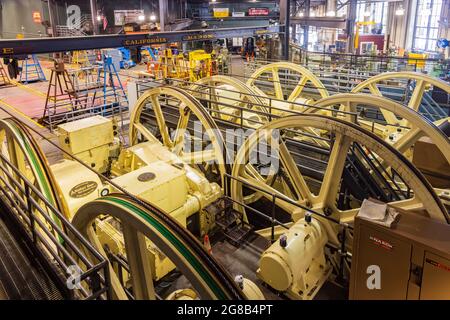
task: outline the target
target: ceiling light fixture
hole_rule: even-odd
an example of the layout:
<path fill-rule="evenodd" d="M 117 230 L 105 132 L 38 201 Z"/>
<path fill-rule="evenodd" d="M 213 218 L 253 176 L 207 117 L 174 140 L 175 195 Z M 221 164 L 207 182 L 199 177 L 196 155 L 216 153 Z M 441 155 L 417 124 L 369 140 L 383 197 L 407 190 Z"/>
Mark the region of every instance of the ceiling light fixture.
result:
<path fill-rule="evenodd" d="M 395 15 L 398 16 L 403 16 L 405 12 L 406 11 L 402 8 L 398 8 L 395 12 Z"/>

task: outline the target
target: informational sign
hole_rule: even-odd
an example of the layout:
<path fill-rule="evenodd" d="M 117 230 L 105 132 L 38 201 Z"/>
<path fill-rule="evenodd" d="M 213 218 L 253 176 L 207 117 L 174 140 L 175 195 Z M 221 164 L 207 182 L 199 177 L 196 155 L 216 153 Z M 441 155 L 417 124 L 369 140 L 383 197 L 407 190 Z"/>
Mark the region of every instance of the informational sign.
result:
<path fill-rule="evenodd" d="M 159 37 L 150 37 L 145 39 L 129 40 L 125 40 L 123 43 L 124 46 L 143 46 L 155 44 L 163 44 L 168 42 L 168 40 L 167 38 Z"/>
<path fill-rule="evenodd" d="M 206 40 L 210 40 L 215 38 L 216 37 L 212 34 L 197 34 L 195 35 L 191 35 L 183 36 L 182 40 L 185 41 L 189 41 Z"/>
<path fill-rule="evenodd" d="M 35 11 L 33 12 L 32 13 L 32 17 L 34 22 L 39 24 L 42 23 L 42 19 L 41 14 L 39 11 Z"/>
<path fill-rule="evenodd" d="M 248 14 L 250 15 L 248 16 L 265 16 L 269 15 L 269 8 L 249 8 Z"/>
<path fill-rule="evenodd" d="M 245 12 L 232 12 L 232 17 L 245 17 Z"/>
<path fill-rule="evenodd" d="M 114 22 L 116 26 L 121 26 L 128 23 L 139 23 L 139 16 L 143 16 L 144 14 L 144 10 L 114 10 Z"/>
<path fill-rule="evenodd" d="M 220 18 L 229 17 L 229 8 L 215 8 L 214 7 L 213 12 L 215 18 Z"/>
<path fill-rule="evenodd" d="M 72 198 L 83 198 L 97 190 L 98 185 L 97 182 L 93 181 L 87 181 L 77 185 L 70 190 L 69 195 Z"/>
<path fill-rule="evenodd" d="M 232 38 L 232 46 L 235 47 L 242 47 L 243 45 L 243 38 L 239 38 L 235 37 L 236 38 Z"/>

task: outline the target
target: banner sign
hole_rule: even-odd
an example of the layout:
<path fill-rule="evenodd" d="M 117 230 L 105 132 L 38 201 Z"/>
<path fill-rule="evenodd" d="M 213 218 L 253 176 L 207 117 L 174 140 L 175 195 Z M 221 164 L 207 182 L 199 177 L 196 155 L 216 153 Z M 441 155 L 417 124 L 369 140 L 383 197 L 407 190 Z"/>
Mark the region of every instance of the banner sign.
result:
<path fill-rule="evenodd" d="M 213 9 L 214 17 L 217 18 L 229 17 L 229 8 L 215 8 Z"/>
<path fill-rule="evenodd" d="M 269 15 L 269 8 L 249 8 L 248 14 L 250 15 L 248 16 L 265 16 Z"/>
<path fill-rule="evenodd" d="M 32 13 L 33 21 L 34 23 L 38 23 L 38 24 L 42 23 L 42 19 L 41 14 L 39 11 L 35 11 Z"/>
<path fill-rule="evenodd" d="M 232 17 L 245 17 L 245 12 L 233 12 L 232 15 Z"/>
<path fill-rule="evenodd" d="M 143 16 L 144 14 L 144 10 L 114 10 L 114 21 L 116 26 L 121 26 L 124 24 L 131 23 L 135 23 L 133 22 L 139 23 L 139 16 Z"/>

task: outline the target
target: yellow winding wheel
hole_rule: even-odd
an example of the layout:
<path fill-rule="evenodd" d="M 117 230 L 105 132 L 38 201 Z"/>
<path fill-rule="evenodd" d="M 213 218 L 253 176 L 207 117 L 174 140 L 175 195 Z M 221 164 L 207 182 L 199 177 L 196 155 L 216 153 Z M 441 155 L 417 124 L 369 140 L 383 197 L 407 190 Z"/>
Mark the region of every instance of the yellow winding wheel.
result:
<path fill-rule="evenodd" d="M 308 69 L 296 64 L 288 62 L 276 62 L 261 67 L 254 72 L 247 81 L 247 85 L 260 95 L 278 99 L 270 102 L 272 106 L 282 109 L 302 109 L 301 106 L 292 105 L 281 101 L 296 102 L 302 104 L 309 104 L 318 99 L 328 97 L 329 94 L 322 82 Z"/>
<path fill-rule="evenodd" d="M 211 114 L 217 120 L 223 120 L 251 127 L 257 127 L 267 121 L 267 117 L 263 114 L 269 112 L 265 106 L 264 101 L 257 92 L 241 81 L 237 79 L 228 76 L 216 75 L 217 76 L 205 77 L 195 82 L 189 89 L 192 94 L 201 101 L 204 101 Z M 246 110 L 253 110 L 253 112 L 246 112 Z"/>
<path fill-rule="evenodd" d="M 177 267 L 188 280 L 197 294 L 203 299 L 211 300 L 222 299 L 245 299 L 244 295 L 225 271 L 192 235 L 167 214 L 143 201 L 120 194 L 112 194 L 82 206 L 73 219 L 73 224 L 83 235 L 87 237 L 97 250 L 106 257 L 107 253 L 91 225 L 103 214 L 107 214 L 121 223 L 130 272 L 134 298 L 139 300 L 156 299 L 157 296 L 154 289 L 152 264 L 147 248 L 148 244 L 147 239 L 160 248 L 164 253 Z M 110 265 L 110 273 L 113 294 L 115 299 L 129 299 L 120 277 Z"/>
<path fill-rule="evenodd" d="M 230 163 L 222 134 L 211 116 L 196 98 L 181 89 L 175 87 L 165 86 L 146 91 L 139 99 L 131 115 L 129 133 L 130 145 L 135 145 L 139 142 L 148 141 L 159 141 L 173 153 L 187 163 L 199 167 L 204 171 L 213 170 L 223 181 L 223 174 L 230 172 Z"/>
<path fill-rule="evenodd" d="M 31 191 L 29 192 L 40 206 L 45 209 L 53 222 L 61 227 L 59 219 L 53 212 L 53 208 L 59 211 L 68 217 L 67 208 L 56 183 L 54 177 L 44 154 L 39 146 L 31 135 L 19 121 L 10 118 L 0 121 L 0 160 L 3 174 L 0 176 L 1 184 L 9 184 L 9 187 L 16 190 L 15 198 L 22 196 L 22 200 L 17 204 L 20 209 L 26 211 L 28 205 L 34 208 L 38 216 L 45 214 L 36 210 L 36 205 L 29 203 L 26 194 L 24 178 L 28 180 L 41 194 L 42 197 L 47 201 L 49 205 L 45 203 Z M 44 234 L 52 230 L 52 226 L 42 218 L 37 227 Z M 9 193 L 4 190 L 6 197 Z"/>
<path fill-rule="evenodd" d="M 405 91 L 402 98 L 407 106 L 415 111 L 419 111 L 423 99 L 426 92 L 430 90 L 431 87 L 436 87 L 442 90 L 448 94 L 450 94 L 450 84 L 444 81 L 421 73 L 413 72 L 387 72 L 372 77 L 364 81 L 352 89 L 352 93 L 369 92 L 374 95 L 380 96 L 387 95 L 387 91 L 383 93 L 382 86 L 387 87 L 398 88 L 399 82 L 405 82 Z M 387 123 L 392 125 L 399 124 L 405 124 L 396 119 L 395 116 L 390 112 L 386 110 L 382 112 Z M 410 96 L 406 95 L 408 85 L 413 87 L 413 88 Z"/>
<path fill-rule="evenodd" d="M 261 194 L 270 201 L 277 195 L 275 202 L 278 207 L 291 215 L 293 221 L 297 221 L 305 215 L 305 207 L 343 222 L 351 222 L 359 210 L 362 199 L 354 199 L 344 206 L 340 205 L 338 200 L 342 191 L 341 187 L 346 178 L 344 174 L 352 163 L 359 162 L 359 170 L 365 165 L 368 174 L 363 178 L 381 182 L 392 193 L 384 201 L 395 207 L 416 211 L 422 214 L 426 211 L 431 218 L 445 222 L 449 222 L 447 211 L 429 183 L 417 169 L 401 154 L 390 145 L 375 135 L 352 123 L 340 119 L 315 115 L 300 115 L 281 118 L 265 125 L 253 133 L 241 148 L 236 156 L 232 174 L 234 178 L 231 184 L 232 197 L 239 202 L 244 202 L 245 189 L 259 188 Z M 310 128 L 323 131 L 322 138 L 328 140 L 329 148 L 322 157 L 315 158 L 304 152 L 320 147 L 308 139 L 302 140 L 302 134 L 307 136 Z M 251 156 L 253 151 L 261 146 L 261 143 L 271 144 L 271 168 L 263 172 Z M 305 170 L 305 160 L 309 166 L 322 163 L 322 177 L 314 178 L 311 170 Z M 329 238 L 333 243 L 338 244 L 337 233 L 328 222 L 324 220 Z M 375 170 L 374 162 L 379 163 L 380 158 L 390 170 Z M 267 183 L 267 174 L 276 174 L 277 180 Z M 245 213 L 245 209 L 237 205 L 236 209 Z"/>
<path fill-rule="evenodd" d="M 349 113 L 340 115 L 350 121 L 354 122 L 366 129 L 373 132 L 392 145 L 395 149 L 404 154 L 413 146 L 418 139 L 425 136 L 431 139 L 450 164 L 450 141 L 437 126 L 415 111 L 392 100 L 383 97 L 358 93 L 360 94 L 339 94 L 317 101 L 314 106 L 321 108 L 342 110 Z M 401 122 L 407 126 L 398 124 L 394 125 L 384 124 L 379 121 L 377 123 L 375 114 L 377 111 L 384 114 L 387 113 L 392 114 L 396 120 Z M 311 108 L 304 113 L 312 113 L 323 112 L 323 109 Z"/>

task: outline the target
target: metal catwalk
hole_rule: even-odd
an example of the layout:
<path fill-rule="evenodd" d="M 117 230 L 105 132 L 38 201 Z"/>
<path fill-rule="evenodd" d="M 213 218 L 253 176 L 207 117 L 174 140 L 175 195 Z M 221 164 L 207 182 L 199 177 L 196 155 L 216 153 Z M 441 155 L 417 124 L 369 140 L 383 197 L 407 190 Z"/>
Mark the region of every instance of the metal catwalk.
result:
<path fill-rule="evenodd" d="M 0 216 L 0 300 L 61 300 L 62 296 L 56 286 L 47 276 L 45 271 L 35 258 L 24 242 L 17 240 L 9 229 L 4 220 Z"/>

